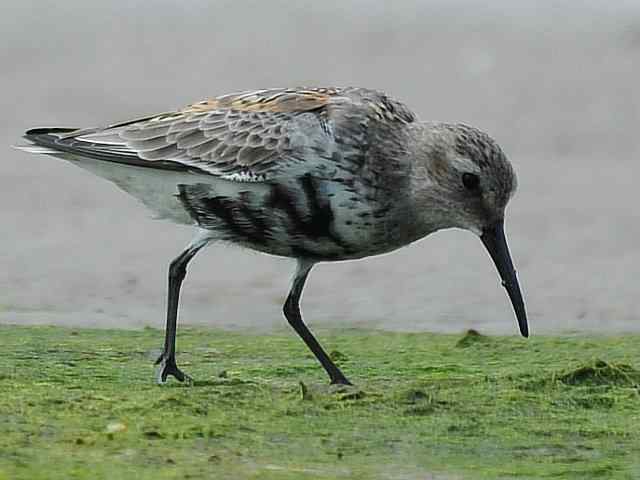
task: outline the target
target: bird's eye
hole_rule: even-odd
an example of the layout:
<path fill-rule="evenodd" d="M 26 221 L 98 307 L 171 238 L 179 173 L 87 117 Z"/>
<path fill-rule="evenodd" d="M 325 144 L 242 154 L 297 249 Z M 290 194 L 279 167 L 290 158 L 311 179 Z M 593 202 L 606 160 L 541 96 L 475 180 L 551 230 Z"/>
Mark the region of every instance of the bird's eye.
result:
<path fill-rule="evenodd" d="M 476 191 L 479 187 L 480 183 L 480 179 L 478 175 L 471 173 L 463 173 L 462 178 L 462 182 L 465 188 L 470 191 Z"/>

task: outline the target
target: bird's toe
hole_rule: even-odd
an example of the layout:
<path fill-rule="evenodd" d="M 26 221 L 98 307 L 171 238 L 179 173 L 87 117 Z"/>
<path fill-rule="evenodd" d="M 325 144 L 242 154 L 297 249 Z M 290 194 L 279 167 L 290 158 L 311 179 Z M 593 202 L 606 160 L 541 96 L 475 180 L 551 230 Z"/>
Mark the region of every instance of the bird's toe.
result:
<path fill-rule="evenodd" d="M 181 382 L 191 385 L 194 383 L 193 378 L 186 374 L 177 367 L 175 360 L 173 357 L 166 358 L 163 353 L 158 359 L 155 364 L 158 366 L 156 374 L 156 380 L 159 385 L 165 384 L 169 376 L 172 376 Z"/>

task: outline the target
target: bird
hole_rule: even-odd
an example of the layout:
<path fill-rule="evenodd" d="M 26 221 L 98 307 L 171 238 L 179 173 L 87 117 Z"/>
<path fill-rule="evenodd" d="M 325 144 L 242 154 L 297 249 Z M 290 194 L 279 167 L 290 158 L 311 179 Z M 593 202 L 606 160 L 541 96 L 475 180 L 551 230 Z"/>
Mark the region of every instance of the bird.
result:
<path fill-rule="evenodd" d="M 504 232 L 505 208 L 518 186 L 514 168 L 497 142 L 482 130 L 462 123 L 421 121 L 407 105 L 380 91 L 357 87 L 295 87 L 245 91 L 214 97 L 178 109 L 99 128 L 33 128 L 23 134 L 28 143 L 17 147 L 25 151 L 59 157 L 108 180 L 143 203 L 159 218 L 196 227 L 193 239 L 169 265 L 166 323 L 164 347 L 156 362 L 158 383 L 165 383 L 170 375 L 182 382 L 194 381 L 176 363 L 176 338 L 179 298 L 188 263 L 202 248 L 214 242 L 226 242 L 267 254 L 296 259 L 296 267 L 283 308 L 284 316 L 324 368 L 332 384 L 352 385 L 305 325 L 300 308 L 301 295 L 311 270 L 317 263 L 352 260 L 388 253 L 445 228 L 465 229 L 477 235 L 491 257 L 511 301 L 522 337 L 529 335 L 525 305 Z"/>

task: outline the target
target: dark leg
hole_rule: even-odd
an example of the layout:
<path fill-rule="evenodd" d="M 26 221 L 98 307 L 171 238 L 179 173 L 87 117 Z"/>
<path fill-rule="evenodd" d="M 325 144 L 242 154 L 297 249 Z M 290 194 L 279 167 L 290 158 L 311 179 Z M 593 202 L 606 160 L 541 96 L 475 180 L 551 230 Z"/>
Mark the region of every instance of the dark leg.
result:
<path fill-rule="evenodd" d="M 313 265 L 299 260 L 297 270 L 293 280 L 293 284 L 283 307 L 284 314 L 289 323 L 294 329 L 313 353 L 321 364 L 329 376 L 332 384 L 352 385 L 349 381 L 332 361 L 322 348 L 303 322 L 299 305 L 301 295 L 308 275 Z"/>
<path fill-rule="evenodd" d="M 172 261 L 169 268 L 168 283 L 168 293 L 167 314 L 164 350 L 154 364 L 160 365 L 157 378 L 158 383 L 164 383 L 169 375 L 173 375 L 177 379 L 182 382 L 186 380 L 191 383 L 192 379 L 177 367 L 175 357 L 175 345 L 180 288 L 186 274 L 186 266 L 199 250 L 209 242 L 205 239 L 197 239 L 192 242 L 179 256 Z"/>

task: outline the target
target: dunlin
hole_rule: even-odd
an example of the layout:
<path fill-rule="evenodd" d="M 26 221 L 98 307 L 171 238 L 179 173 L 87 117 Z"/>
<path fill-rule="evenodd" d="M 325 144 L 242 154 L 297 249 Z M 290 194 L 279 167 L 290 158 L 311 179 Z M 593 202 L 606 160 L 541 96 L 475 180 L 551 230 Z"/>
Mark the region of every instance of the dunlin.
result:
<path fill-rule="evenodd" d="M 176 365 L 175 346 L 179 293 L 188 262 L 210 241 L 226 241 L 269 254 L 297 258 L 297 269 L 283 309 L 285 317 L 323 366 L 333 384 L 350 384 L 303 323 L 299 304 L 306 279 L 315 263 L 356 259 L 392 251 L 444 228 L 463 228 L 477 234 L 495 263 L 512 303 L 522 336 L 529 336 L 525 308 L 504 234 L 504 210 L 516 187 L 516 176 L 502 149 L 485 133 L 467 125 L 419 121 L 409 108 L 381 92 L 360 88 L 269 89 L 231 94 L 203 101 L 178 110 L 101 128 L 42 128 L 29 130 L 24 137 L 32 143 L 22 149 L 63 158 L 108 179 L 143 202 L 160 217 L 198 227 L 196 237 L 170 265 L 165 345 L 158 361 L 158 382 L 164 382 L 170 374 L 181 381 L 190 380 Z"/>

